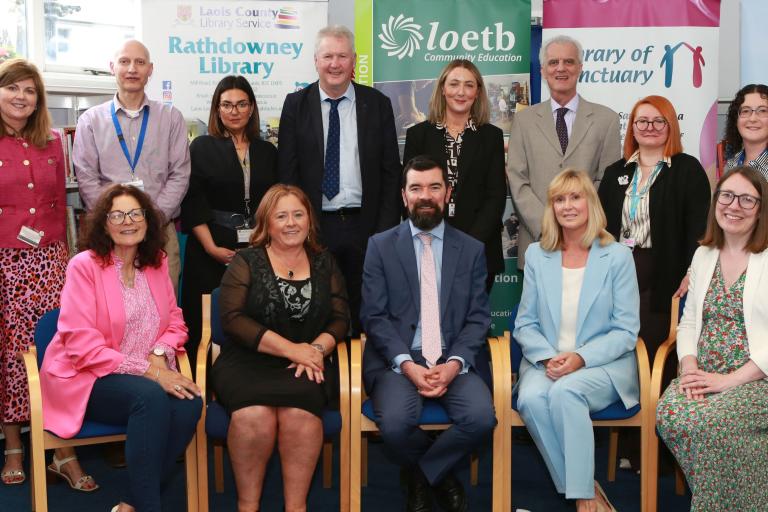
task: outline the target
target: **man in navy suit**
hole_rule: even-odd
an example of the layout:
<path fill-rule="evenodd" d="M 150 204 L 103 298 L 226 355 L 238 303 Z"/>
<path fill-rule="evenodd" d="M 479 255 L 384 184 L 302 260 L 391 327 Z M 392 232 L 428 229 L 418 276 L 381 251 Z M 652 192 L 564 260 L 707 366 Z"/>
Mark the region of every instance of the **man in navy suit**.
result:
<path fill-rule="evenodd" d="M 287 95 L 283 106 L 279 129 L 278 166 L 280 182 L 299 186 L 308 196 L 319 219 L 322 241 L 333 254 L 343 273 L 347 284 L 353 332 L 359 333 L 359 310 L 362 267 L 368 236 L 396 225 L 400 219 L 398 196 L 401 167 L 392 107 L 389 98 L 375 89 L 351 82 L 355 64 L 354 35 L 344 26 L 331 26 L 318 31 L 315 52 L 315 66 L 319 77 L 318 81 L 299 91 Z"/>
<path fill-rule="evenodd" d="M 403 468 L 402 477 L 407 486 L 407 511 L 432 511 L 432 497 L 448 512 L 468 510 L 463 489 L 451 469 L 492 431 L 496 423 L 490 390 L 474 370 L 475 356 L 484 347 L 490 322 L 488 298 L 485 288 L 486 268 L 483 244 L 442 221 L 444 209 L 451 192 L 445 167 L 428 157 L 418 156 L 407 163 L 403 172 L 402 197 L 410 218 L 398 226 L 370 237 L 364 262 L 361 319 L 367 338 L 363 361 L 364 383 L 373 403 L 376 421 L 388 451 Z M 417 426 L 424 399 L 437 399 L 446 410 L 453 425 L 434 440 Z"/>

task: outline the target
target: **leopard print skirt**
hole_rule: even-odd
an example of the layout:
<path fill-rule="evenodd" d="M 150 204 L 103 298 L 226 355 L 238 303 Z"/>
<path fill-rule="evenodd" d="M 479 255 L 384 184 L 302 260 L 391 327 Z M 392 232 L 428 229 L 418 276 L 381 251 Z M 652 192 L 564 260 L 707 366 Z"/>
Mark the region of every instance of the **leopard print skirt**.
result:
<path fill-rule="evenodd" d="M 29 399 L 24 366 L 16 357 L 17 352 L 28 348 L 33 342 L 36 323 L 46 312 L 59 307 L 61 291 L 63 287 L 68 259 L 66 244 L 61 241 L 48 246 L 28 249 L 0 248 L 0 423 L 13 423 L 29 421 Z"/>

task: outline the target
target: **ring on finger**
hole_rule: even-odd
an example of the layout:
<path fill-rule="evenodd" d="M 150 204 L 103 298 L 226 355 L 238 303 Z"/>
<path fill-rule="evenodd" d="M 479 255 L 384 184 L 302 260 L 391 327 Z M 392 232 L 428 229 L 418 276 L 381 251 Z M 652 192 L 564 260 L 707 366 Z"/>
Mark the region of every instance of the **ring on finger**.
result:
<path fill-rule="evenodd" d="M 174 390 L 178 392 L 179 392 L 183 389 L 182 388 L 181 386 L 177 384 L 178 385 L 174 385 Z"/>

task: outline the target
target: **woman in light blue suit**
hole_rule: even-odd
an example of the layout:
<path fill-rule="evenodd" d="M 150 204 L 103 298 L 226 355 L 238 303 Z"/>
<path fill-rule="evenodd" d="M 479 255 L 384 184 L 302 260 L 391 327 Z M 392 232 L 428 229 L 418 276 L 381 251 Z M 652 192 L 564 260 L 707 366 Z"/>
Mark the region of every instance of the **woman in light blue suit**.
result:
<path fill-rule="evenodd" d="M 590 412 L 598 411 L 619 400 L 629 409 L 640 401 L 636 359 L 634 353 L 639 327 L 639 294 L 632 254 L 629 249 L 617 243 L 605 229 L 606 220 L 592 181 L 586 173 L 568 169 L 556 176 L 549 186 L 540 242 L 532 244 L 526 251 L 523 292 L 513 335 L 522 347 L 524 358 L 521 364 L 517 389 L 519 411 L 547 466 L 558 492 L 575 501 L 578 512 L 597 512 L 614 510 L 594 477 L 594 441 Z"/>

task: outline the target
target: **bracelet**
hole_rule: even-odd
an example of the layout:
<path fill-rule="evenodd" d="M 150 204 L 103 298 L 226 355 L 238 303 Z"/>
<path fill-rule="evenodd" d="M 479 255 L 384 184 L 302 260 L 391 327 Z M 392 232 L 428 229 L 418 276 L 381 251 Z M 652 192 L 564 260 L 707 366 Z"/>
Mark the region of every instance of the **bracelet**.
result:
<path fill-rule="evenodd" d="M 322 344 L 318 343 L 313 343 L 309 345 L 324 355 L 325 350 Z"/>

